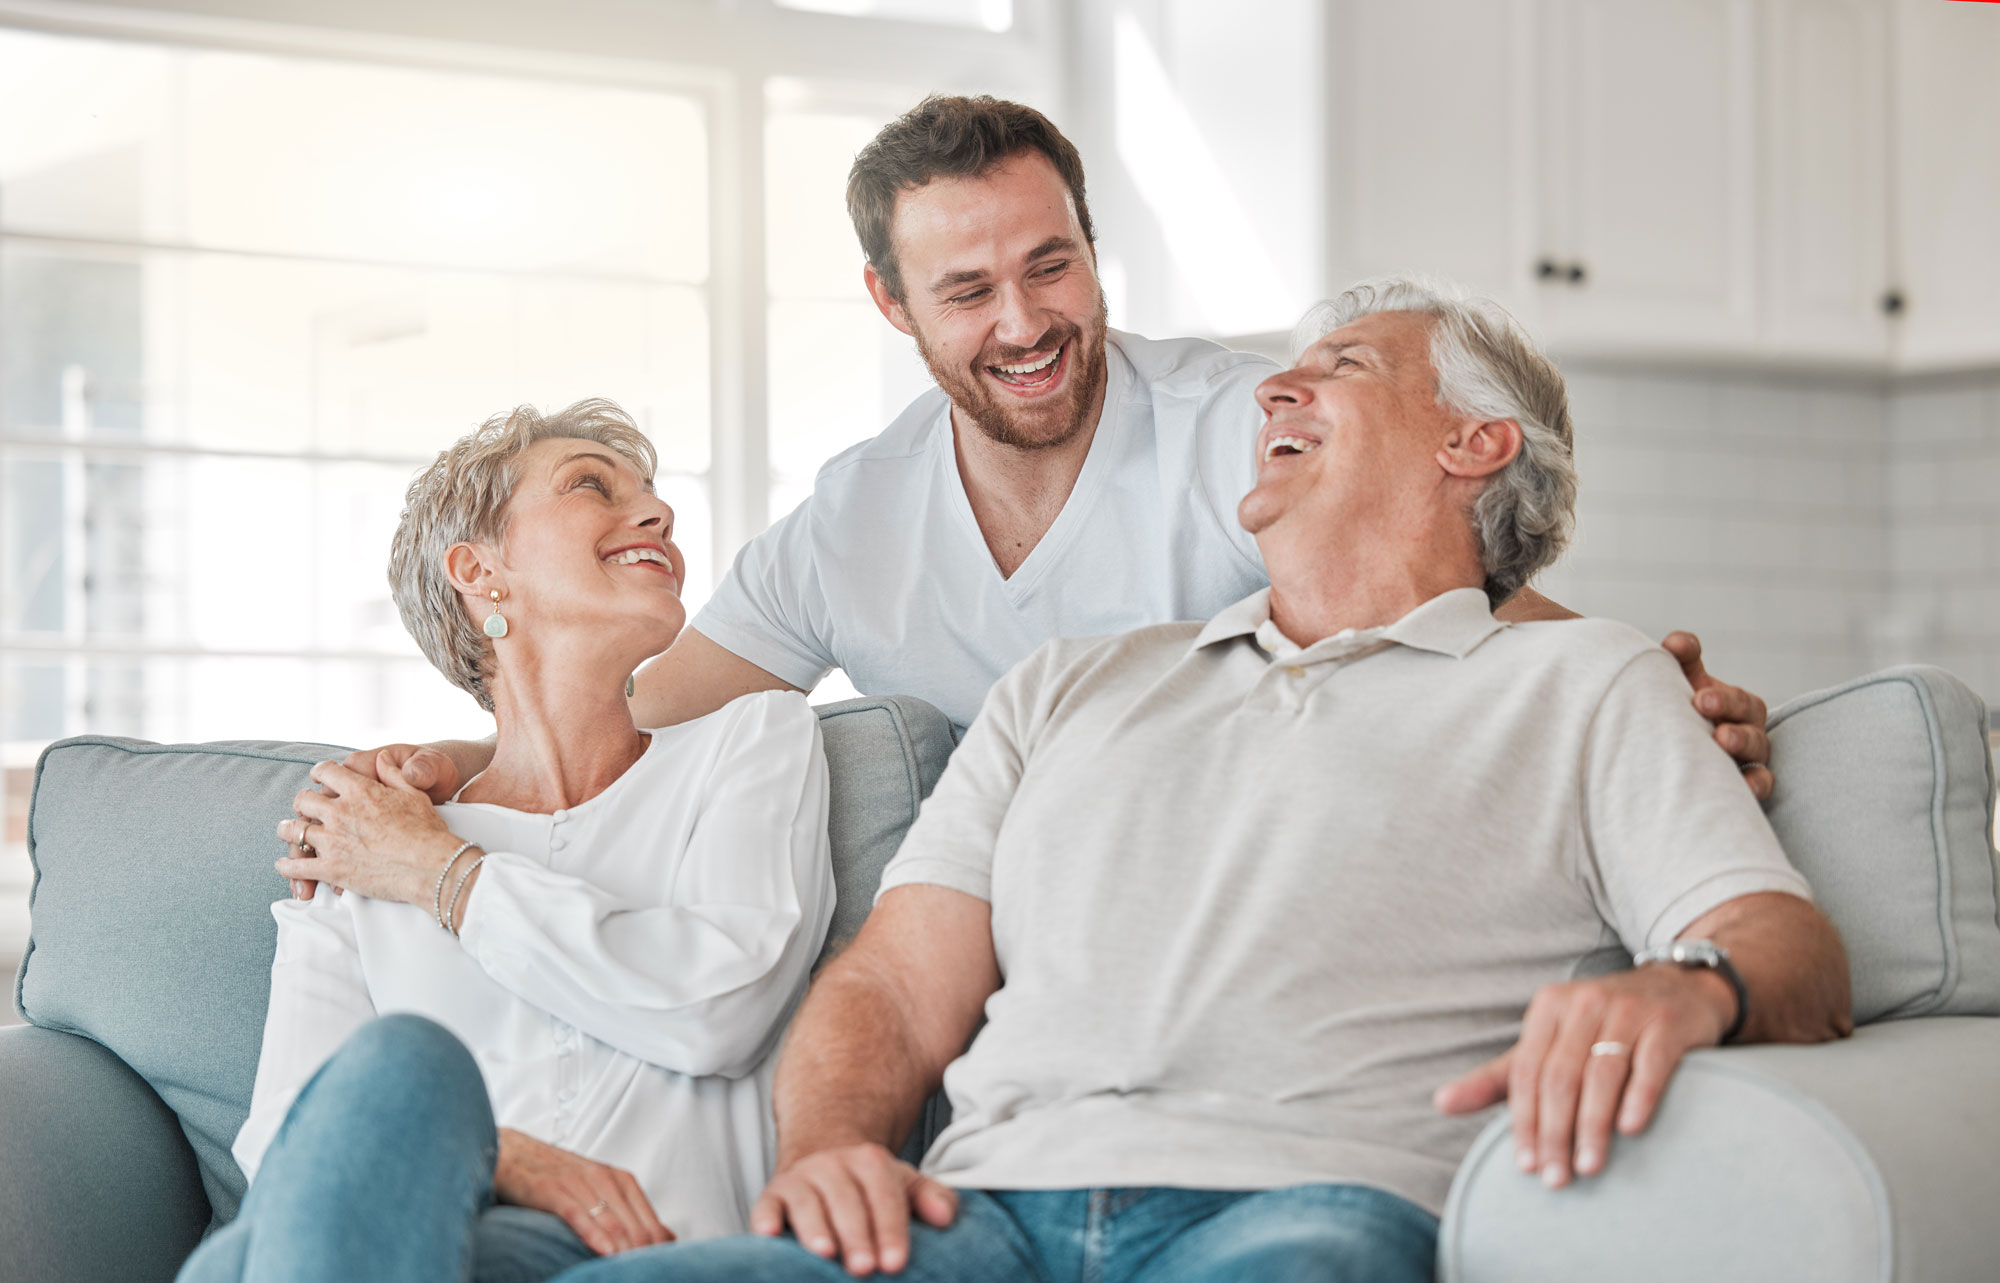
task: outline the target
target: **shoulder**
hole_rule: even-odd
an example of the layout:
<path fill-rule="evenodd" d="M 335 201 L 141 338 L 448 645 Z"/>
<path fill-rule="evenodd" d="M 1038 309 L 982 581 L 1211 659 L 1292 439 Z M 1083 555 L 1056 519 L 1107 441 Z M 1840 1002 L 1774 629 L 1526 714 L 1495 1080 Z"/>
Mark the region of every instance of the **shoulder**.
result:
<path fill-rule="evenodd" d="M 1499 644 L 1495 657 L 1540 669 L 1561 679 L 1561 688 L 1594 705 L 1616 684 L 1640 683 L 1649 687 L 1670 688 L 1682 699 L 1690 692 L 1677 661 L 1654 640 L 1628 624 L 1612 619 L 1584 618 L 1572 620 L 1514 623 L 1491 639 Z"/>
<path fill-rule="evenodd" d="M 816 741 L 819 733 L 818 716 L 804 693 L 793 690 L 771 690 L 742 695 L 712 713 L 653 733 L 670 736 L 677 754 L 720 752 L 780 746 L 788 742 L 809 743 Z"/>
<path fill-rule="evenodd" d="M 1182 658 L 1204 625 L 1199 622 L 1175 621 L 1110 635 L 1083 637 L 1057 637 L 1045 643 L 1017 665 L 1003 680 L 1018 692 L 1039 699 L 1057 701 L 1104 677 L 1149 674 Z"/>
<path fill-rule="evenodd" d="M 1107 340 L 1131 365 L 1138 382 L 1150 389 L 1155 397 L 1203 400 L 1218 393 L 1252 388 L 1279 368 L 1275 362 L 1260 354 L 1231 350 L 1209 340 L 1195 338 L 1155 339 L 1113 330 Z"/>
<path fill-rule="evenodd" d="M 950 403 L 942 388 L 933 387 L 918 396 L 882 431 L 837 453 L 825 462 L 816 474 L 815 490 L 859 477 L 912 466 L 927 455 L 932 446 L 938 423 Z"/>

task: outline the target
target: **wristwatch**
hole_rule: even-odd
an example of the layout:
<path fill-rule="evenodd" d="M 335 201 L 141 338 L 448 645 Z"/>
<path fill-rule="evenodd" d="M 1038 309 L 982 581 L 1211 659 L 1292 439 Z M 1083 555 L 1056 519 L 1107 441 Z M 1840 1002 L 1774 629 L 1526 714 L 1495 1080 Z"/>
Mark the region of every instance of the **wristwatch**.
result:
<path fill-rule="evenodd" d="M 1708 939 L 1681 939 L 1664 946 L 1643 950 L 1632 959 L 1634 968 L 1655 963 L 1668 963 L 1687 968 L 1706 968 L 1716 971 L 1727 981 L 1734 993 L 1737 1004 L 1735 1019 L 1721 1037 L 1720 1043 L 1729 1044 L 1740 1034 L 1747 1020 L 1748 1008 L 1747 991 L 1725 948 Z"/>

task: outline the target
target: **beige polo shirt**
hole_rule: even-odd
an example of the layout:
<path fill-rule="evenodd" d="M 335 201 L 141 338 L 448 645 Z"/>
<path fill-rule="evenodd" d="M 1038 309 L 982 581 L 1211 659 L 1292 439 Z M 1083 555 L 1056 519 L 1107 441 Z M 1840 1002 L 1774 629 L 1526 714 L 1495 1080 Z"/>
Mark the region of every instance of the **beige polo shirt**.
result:
<path fill-rule="evenodd" d="M 1233 605 L 1213 620 L 1047 644 L 1000 680 L 881 883 L 943 885 L 989 901 L 1003 986 L 987 1003 L 988 1024 L 945 1076 L 955 1119 L 925 1159 L 931 1174 L 964 1188 L 1188 1187 L 1257 1188 L 1326 1181 L 1376 1185 L 1439 1212 L 1454 1170 L 1485 1120 L 1444 1118 L 1429 1105 L 1435 1088 L 1510 1046 L 1531 995 L 1613 941 L 1633 950 L 1669 940 L 1714 906 L 1752 891 L 1807 893 L 1728 756 L 1714 744 L 1674 660 L 1634 629 L 1602 620 L 1502 625 L 1473 588 L 1444 593 L 1386 628 L 1340 634 L 1278 659 L 1258 643 L 1269 590 Z"/>

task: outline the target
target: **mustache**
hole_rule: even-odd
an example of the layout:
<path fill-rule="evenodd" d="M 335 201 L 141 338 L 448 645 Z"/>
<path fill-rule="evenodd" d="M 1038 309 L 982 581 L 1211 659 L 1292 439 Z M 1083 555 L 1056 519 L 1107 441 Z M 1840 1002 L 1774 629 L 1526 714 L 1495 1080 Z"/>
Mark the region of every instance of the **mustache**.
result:
<path fill-rule="evenodd" d="M 1020 363 L 1038 352 L 1045 352 L 1054 347 L 1060 347 L 1080 336 L 1081 330 L 1072 324 L 1045 332 L 1033 344 L 1026 346 L 1003 346 L 981 354 L 978 364 L 983 366 Z"/>

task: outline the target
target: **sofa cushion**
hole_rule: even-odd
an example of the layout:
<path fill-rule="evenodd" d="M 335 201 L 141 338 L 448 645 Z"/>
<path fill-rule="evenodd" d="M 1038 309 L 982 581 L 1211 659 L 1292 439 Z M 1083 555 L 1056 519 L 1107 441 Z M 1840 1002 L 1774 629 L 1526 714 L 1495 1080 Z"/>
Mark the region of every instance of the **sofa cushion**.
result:
<path fill-rule="evenodd" d="M 248 1109 L 266 1009 L 275 926 L 267 906 L 288 891 L 271 864 L 283 851 L 273 832 L 316 761 L 343 756 L 346 750 L 318 744 L 243 742 L 163 746 L 127 739 L 85 737 L 52 744 L 37 764 L 28 846 L 35 870 L 30 943 L 17 980 L 17 1001 L 30 1023 L 92 1038 L 140 1074 L 175 1113 L 199 1163 L 203 1185 L 218 1223 L 234 1216 L 245 1184 L 228 1151 Z M 929 704 L 907 698 L 876 698 L 831 705 L 820 709 L 832 788 L 829 826 L 839 900 L 829 950 L 859 930 L 881 872 L 954 746 L 949 722 Z"/>
<path fill-rule="evenodd" d="M 107 1047 L 149 1083 L 178 1118 L 201 1169 L 203 1185 L 217 1222 L 233 1217 L 245 1183 L 227 1151 L 247 1112 L 267 1003 L 275 925 L 267 906 L 287 890 L 271 865 L 284 851 L 274 832 L 315 762 L 345 753 L 324 745 L 245 742 L 174 746 L 87 736 L 52 744 L 38 763 L 27 838 L 34 867 L 30 939 L 17 984 L 17 1000 L 28 1022 L 85 1036 Z"/>
<path fill-rule="evenodd" d="M 1893 668 L 1793 700 L 1774 712 L 1769 722 L 1777 787 L 1766 811 L 1788 854 L 1810 882 L 1818 902 L 1842 933 L 1849 955 L 1856 1022 L 1922 1015 L 2000 1015 L 2000 878 L 1993 846 L 1994 784 L 1985 705 L 1964 683 L 1938 668 Z"/>

